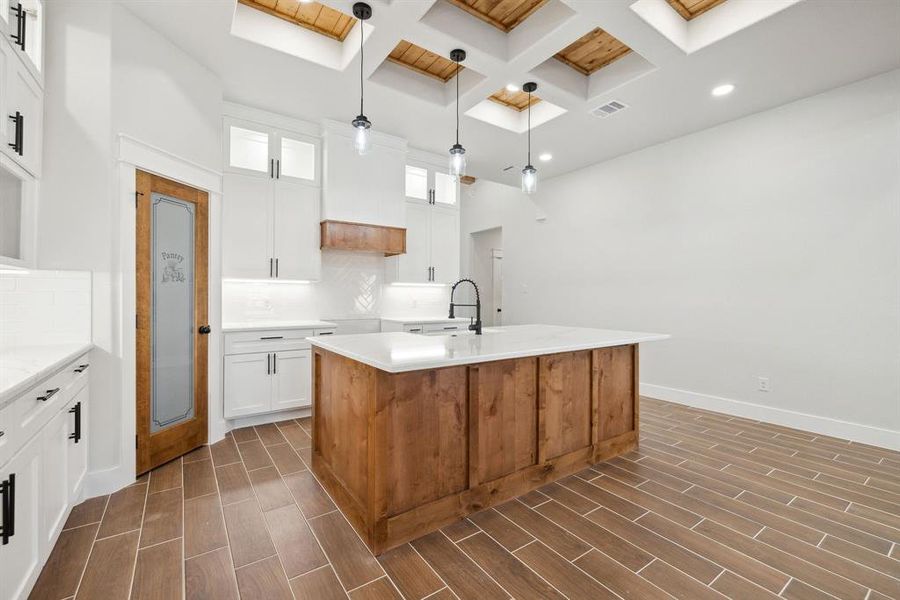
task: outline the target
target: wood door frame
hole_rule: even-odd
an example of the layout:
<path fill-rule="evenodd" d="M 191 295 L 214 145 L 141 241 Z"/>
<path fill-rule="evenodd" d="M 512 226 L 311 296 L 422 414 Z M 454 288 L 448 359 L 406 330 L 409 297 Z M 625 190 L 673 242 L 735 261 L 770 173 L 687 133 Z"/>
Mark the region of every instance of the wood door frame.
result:
<path fill-rule="evenodd" d="M 208 263 L 209 197 L 207 192 L 155 175 L 136 169 L 136 183 L 135 288 L 136 310 L 136 409 L 135 413 L 136 451 L 135 470 L 138 475 L 206 443 L 208 438 L 208 336 L 199 334 L 198 327 L 208 323 Z M 149 421 L 152 379 L 152 336 L 151 227 L 152 215 L 151 194 L 153 190 L 195 205 L 194 308 L 194 418 L 151 434 Z"/>

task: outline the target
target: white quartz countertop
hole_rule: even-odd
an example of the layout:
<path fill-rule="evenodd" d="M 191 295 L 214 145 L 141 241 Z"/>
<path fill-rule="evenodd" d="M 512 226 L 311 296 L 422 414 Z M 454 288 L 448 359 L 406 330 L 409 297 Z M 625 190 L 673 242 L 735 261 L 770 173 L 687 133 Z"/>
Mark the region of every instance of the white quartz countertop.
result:
<path fill-rule="evenodd" d="M 52 375 L 67 364 L 93 348 L 92 343 L 67 343 L 47 345 L 19 347 L 0 351 L 0 409 L 41 380 Z"/>
<path fill-rule="evenodd" d="M 403 318 L 393 317 L 382 317 L 381 320 L 394 323 L 409 324 L 451 323 L 469 323 L 469 319 L 460 317 L 451 319 L 445 316 L 424 317 Z"/>
<path fill-rule="evenodd" d="M 283 329 L 332 329 L 337 328 L 337 324 L 332 322 L 313 320 L 293 320 L 291 321 L 269 321 L 224 323 L 222 327 L 222 332 L 247 331 L 252 331 L 257 330 L 261 331 Z"/>
<path fill-rule="evenodd" d="M 395 373 L 540 355 L 665 340 L 671 336 L 664 334 L 546 325 L 519 325 L 484 329 L 481 336 L 467 333 L 429 336 L 398 332 L 307 338 L 312 345 L 327 350 L 387 372 Z"/>

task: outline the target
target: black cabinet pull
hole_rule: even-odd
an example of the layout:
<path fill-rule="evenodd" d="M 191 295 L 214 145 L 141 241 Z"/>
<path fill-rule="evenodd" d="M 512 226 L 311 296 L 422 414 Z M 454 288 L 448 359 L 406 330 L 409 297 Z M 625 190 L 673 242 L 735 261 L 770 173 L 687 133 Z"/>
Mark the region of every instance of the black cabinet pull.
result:
<path fill-rule="evenodd" d="M 10 34 L 15 43 L 22 51 L 25 51 L 26 30 L 26 14 L 20 2 L 14 7 L 10 7 L 10 11 L 16 16 L 16 34 Z"/>
<path fill-rule="evenodd" d="M 59 387 L 50 390 L 46 390 L 45 395 L 36 397 L 38 401 L 46 402 L 48 400 L 61 390 Z"/>
<path fill-rule="evenodd" d="M 329 335 L 333 335 L 334 333 L 333 331 L 330 331 L 326 332 L 321 332 L 316 335 L 322 336 Z"/>
<path fill-rule="evenodd" d="M 277 354 L 273 352 L 273 374 L 277 374 Z"/>
<path fill-rule="evenodd" d="M 260 337 L 260 340 L 278 340 L 283 339 L 283 336 L 267 336 L 263 337 Z"/>
<path fill-rule="evenodd" d="M 7 145 L 12 148 L 14 152 L 21 156 L 23 155 L 24 123 L 24 116 L 21 112 L 16 111 L 15 115 L 9 115 L 9 120 L 13 121 L 15 129 L 12 142 Z"/>
<path fill-rule="evenodd" d="M 277 160 L 276 161 L 276 179 L 280 179 L 280 159 L 279 159 Z"/>
<path fill-rule="evenodd" d="M 0 495 L 2 495 L 2 527 L 0 527 L 0 544 L 5 545 L 9 544 L 9 540 L 15 533 L 15 474 L 11 473 L 7 479 L 0 483 Z"/>
<path fill-rule="evenodd" d="M 90 365 L 88 364 L 82 364 L 75 368 L 74 371 L 76 373 L 81 373 L 88 369 Z"/>
<path fill-rule="evenodd" d="M 275 277 L 278 278 L 279 276 L 279 259 L 277 258 L 275 258 Z"/>
<path fill-rule="evenodd" d="M 270 178 L 274 178 L 274 159 L 270 159 Z"/>
<path fill-rule="evenodd" d="M 267 353 L 267 375 L 271 375 L 271 353 Z"/>
<path fill-rule="evenodd" d="M 75 406 L 69 409 L 69 413 L 73 413 L 75 417 L 74 426 L 74 432 L 68 436 L 68 439 L 72 439 L 76 444 L 80 442 L 81 436 L 81 402 L 79 401 Z"/>

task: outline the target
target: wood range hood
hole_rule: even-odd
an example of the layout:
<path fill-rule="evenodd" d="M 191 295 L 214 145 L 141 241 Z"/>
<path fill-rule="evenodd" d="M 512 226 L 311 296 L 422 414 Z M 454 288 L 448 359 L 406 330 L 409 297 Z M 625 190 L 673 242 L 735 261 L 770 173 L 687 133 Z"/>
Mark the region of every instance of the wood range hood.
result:
<path fill-rule="evenodd" d="M 384 256 L 393 256 L 406 253 L 406 228 L 331 220 L 323 220 L 320 225 L 321 229 L 320 244 L 321 249 L 332 249 L 383 253 Z"/>

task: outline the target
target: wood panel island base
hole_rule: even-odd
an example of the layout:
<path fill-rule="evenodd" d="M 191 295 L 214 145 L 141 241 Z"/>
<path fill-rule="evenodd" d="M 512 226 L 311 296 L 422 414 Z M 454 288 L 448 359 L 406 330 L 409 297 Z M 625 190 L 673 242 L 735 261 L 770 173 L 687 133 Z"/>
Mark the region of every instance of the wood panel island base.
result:
<path fill-rule="evenodd" d="M 495 505 L 636 447 L 638 439 L 638 342 L 665 339 L 664 335 L 535 325 L 486 329 L 484 336 L 469 335 L 424 337 L 402 332 L 309 339 L 314 345 L 313 444 L 312 469 L 372 551 L 376 555 L 442 527 L 479 510 Z"/>

